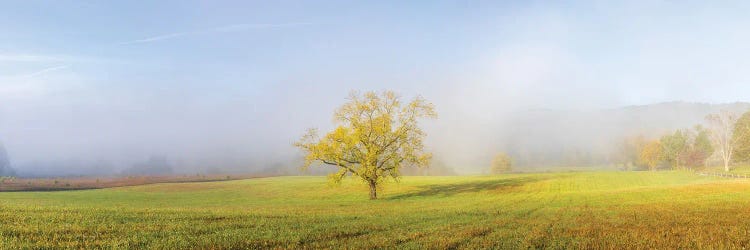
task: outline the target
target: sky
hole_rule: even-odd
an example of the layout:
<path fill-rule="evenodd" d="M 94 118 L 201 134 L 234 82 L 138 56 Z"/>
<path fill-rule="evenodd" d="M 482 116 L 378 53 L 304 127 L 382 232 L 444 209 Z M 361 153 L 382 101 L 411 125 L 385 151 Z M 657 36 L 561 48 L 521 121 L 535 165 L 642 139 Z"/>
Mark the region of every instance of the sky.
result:
<path fill-rule="evenodd" d="M 444 152 L 449 141 L 459 145 L 481 143 L 483 133 L 492 133 L 498 120 L 507 113 L 530 109 L 596 109 L 674 101 L 721 103 L 750 100 L 750 16 L 750 3 L 743 1 L 567 1 L 264 1 L 4 1 L 0 3 L 0 137 L 15 165 L 60 168 L 51 162 L 68 162 L 64 168 L 76 168 L 74 162 L 103 163 L 119 168 L 155 155 L 164 156 L 185 167 L 226 166 L 257 168 L 300 154 L 290 146 L 309 127 L 332 128 L 331 112 L 345 101 L 349 91 L 395 90 L 407 99 L 419 94 L 435 104 L 441 119 L 426 122 L 429 148 Z"/>

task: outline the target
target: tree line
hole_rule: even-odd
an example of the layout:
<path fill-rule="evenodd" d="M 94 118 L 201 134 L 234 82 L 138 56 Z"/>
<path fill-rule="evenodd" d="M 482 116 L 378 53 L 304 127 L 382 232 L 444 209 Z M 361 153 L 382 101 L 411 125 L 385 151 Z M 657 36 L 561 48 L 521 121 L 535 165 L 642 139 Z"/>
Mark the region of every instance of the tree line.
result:
<path fill-rule="evenodd" d="M 626 138 L 619 142 L 613 155 L 612 159 L 615 164 L 624 169 L 701 169 L 709 167 L 712 159 L 717 159 L 721 161 L 725 171 L 730 171 L 733 165 L 750 160 L 750 111 L 738 118 L 734 114 L 726 111 L 715 114 L 711 114 L 706 117 L 707 126 L 697 125 L 690 129 L 680 129 L 657 138 L 647 138 L 641 135 Z"/>

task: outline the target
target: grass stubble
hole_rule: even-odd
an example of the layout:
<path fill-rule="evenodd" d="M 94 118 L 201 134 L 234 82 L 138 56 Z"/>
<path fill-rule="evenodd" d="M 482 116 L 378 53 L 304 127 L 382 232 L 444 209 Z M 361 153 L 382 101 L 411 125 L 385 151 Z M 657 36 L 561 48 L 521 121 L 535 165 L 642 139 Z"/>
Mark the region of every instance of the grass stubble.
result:
<path fill-rule="evenodd" d="M 355 180 L 348 180 L 337 187 L 328 186 L 324 177 L 277 177 L 215 182 L 169 183 L 91 190 L 48 192 L 0 192 L 0 248 L 153 249 L 322 248 L 428 248 L 435 249 L 458 248 L 595 248 L 599 249 L 690 248 L 710 249 L 743 248 L 750 246 L 750 180 L 699 176 L 689 172 L 666 171 L 662 172 L 596 172 L 517 174 L 498 176 L 432 177 L 405 177 L 398 183 L 384 185 L 381 200 L 368 201 L 366 186 Z"/>

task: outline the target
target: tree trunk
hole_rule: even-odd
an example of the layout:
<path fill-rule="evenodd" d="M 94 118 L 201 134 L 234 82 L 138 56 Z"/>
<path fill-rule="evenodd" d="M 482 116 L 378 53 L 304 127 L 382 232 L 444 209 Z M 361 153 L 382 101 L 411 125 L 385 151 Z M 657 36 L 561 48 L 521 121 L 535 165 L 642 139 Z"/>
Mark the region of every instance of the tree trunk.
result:
<path fill-rule="evenodd" d="M 724 168 L 725 172 L 729 172 L 729 162 L 728 160 L 724 160 Z"/>
<path fill-rule="evenodd" d="M 369 181 L 370 193 L 370 200 L 376 200 L 377 198 L 377 189 L 376 182 L 372 181 Z"/>

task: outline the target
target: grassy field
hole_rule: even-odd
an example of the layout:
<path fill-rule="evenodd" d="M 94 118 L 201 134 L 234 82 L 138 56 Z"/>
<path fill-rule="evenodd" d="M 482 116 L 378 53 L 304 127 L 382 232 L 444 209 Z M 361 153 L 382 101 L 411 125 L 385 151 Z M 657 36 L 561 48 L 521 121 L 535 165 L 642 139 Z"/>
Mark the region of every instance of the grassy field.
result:
<path fill-rule="evenodd" d="M 0 192 L 0 248 L 192 248 L 390 248 L 592 248 L 750 248 L 750 180 L 703 177 L 687 172 L 673 172 L 600 172 L 521 174 L 493 177 L 406 177 L 400 182 L 385 185 L 381 201 L 368 201 L 366 186 L 354 180 L 347 181 L 339 187 L 328 187 L 324 177 L 279 177 L 217 182 L 156 184 L 95 190 L 47 192 Z"/>
<path fill-rule="evenodd" d="M 740 165 L 742 166 L 734 166 L 730 169 L 729 174 L 748 175 L 750 176 L 750 166 L 744 165 Z M 706 172 L 715 173 L 726 173 L 723 167 L 710 167 L 700 171 Z"/>

